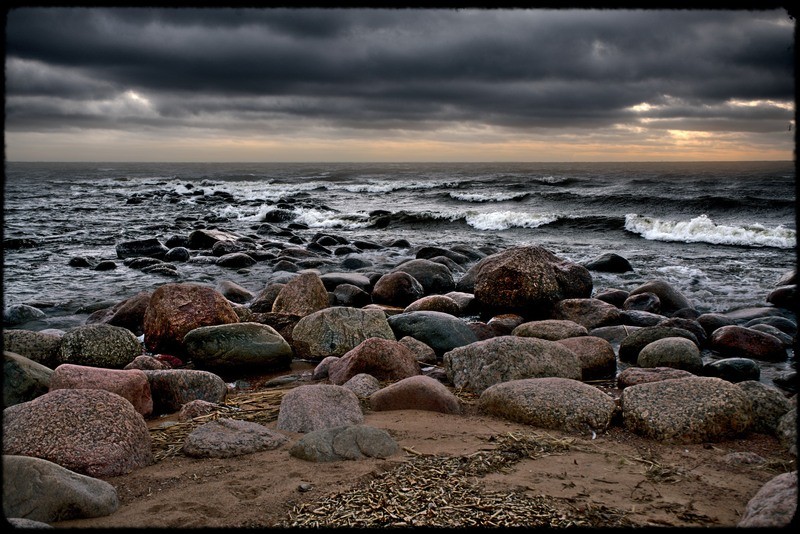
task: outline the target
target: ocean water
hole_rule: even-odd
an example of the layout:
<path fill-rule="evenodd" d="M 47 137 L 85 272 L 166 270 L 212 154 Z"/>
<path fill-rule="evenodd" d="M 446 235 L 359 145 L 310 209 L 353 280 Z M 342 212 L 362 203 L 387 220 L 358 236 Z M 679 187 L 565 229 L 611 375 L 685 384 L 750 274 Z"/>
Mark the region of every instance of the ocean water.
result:
<path fill-rule="evenodd" d="M 290 210 L 293 221 L 308 227 L 291 231 L 306 243 L 319 232 L 382 244 L 405 238 L 415 248 L 423 245 L 486 247 L 497 250 L 519 245 L 539 245 L 564 258 L 581 264 L 609 251 L 627 258 L 636 271 L 622 274 L 592 272 L 595 290 L 611 288 L 631 289 L 651 279 L 664 279 L 684 293 L 700 312 L 723 312 L 766 305 L 766 297 L 783 274 L 796 267 L 795 168 L 793 162 L 667 163 L 415 163 L 381 164 L 77 163 L 10 163 L 5 164 L 3 239 L 26 238 L 35 246 L 4 250 L 3 305 L 28 304 L 41 308 L 47 316 L 27 328 L 65 328 L 82 324 L 90 312 L 169 282 L 217 283 L 229 279 L 256 293 L 278 276 L 271 261 L 263 261 L 242 272 L 196 261 L 177 264 L 179 277 L 172 278 L 128 268 L 117 258 L 115 247 L 119 242 L 156 237 L 161 241 L 206 226 L 251 237 L 260 249 L 278 251 L 271 244 L 285 238 L 256 233 L 266 214 L 280 205 Z M 373 271 L 383 271 L 414 255 L 414 249 L 386 247 L 354 254 L 374 264 Z M 80 256 L 117 262 L 117 269 L 102 271 L 68 266 L 70 259 Z M 318 267 L 320 271 L 341 271 L 341 255 Z"/>

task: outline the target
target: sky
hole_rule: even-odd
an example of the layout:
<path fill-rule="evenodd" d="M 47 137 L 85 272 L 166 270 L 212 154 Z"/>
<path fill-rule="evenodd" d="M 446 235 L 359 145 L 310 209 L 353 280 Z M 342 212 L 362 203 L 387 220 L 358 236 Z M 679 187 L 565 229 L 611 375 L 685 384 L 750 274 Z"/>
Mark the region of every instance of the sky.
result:
<path fill-rule="evenodd" d="M 213 161 L 217 162 L 330 161 L 644 161 L 793 160 L 795 147 L 794 20 L 785 9 L 736 10 L 508 9 L 445 9 L 267 8 L 255 9 L 23 7 L 6 12 L 5 156 L 7 161 Z"/>

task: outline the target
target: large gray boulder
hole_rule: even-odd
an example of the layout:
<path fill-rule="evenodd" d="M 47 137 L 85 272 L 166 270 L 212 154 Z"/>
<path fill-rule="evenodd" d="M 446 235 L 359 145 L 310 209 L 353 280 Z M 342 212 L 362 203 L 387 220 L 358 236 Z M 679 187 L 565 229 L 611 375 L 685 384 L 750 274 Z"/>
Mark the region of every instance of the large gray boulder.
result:
<path fill-rule="evenodd" d="M 247 454 L 260 451 L 276 449 L 289 441 L 288 437 L 257 423 L 226 418 L 221 418 L 202 425 L 192 430 L 186 438 L 182 450 L 187 456 L 198 458 L 225 458 Z"/>
<path fill-rule="evenodd" d="M 563 378 L 551 377 L 513 380 L 493 385 L 481 393 L 478 405 L 481 412 L 537 427 L 568 431 L 583 432 L 604 431 L 610 424 L 616 406 L 613 399 L 598 389 L 577 380 Z"/>
<path fill-rule="evenodd" d="M 187 355 L 198 368 L 215 371 L 244 370 L 262 370 L 281 369 L 290 367 L 293 354 L 291 345 L 271 326 L 254 322 L 237 323 L 199 327 L 187 333 L 183 341 Z"/>
<path fill-rule="evenodd" d="M 755 432 L 776 435 L 781 418 L 792 409 L 792 403 L 779 391 L 775 388 L 754 380 L 750 380 L 737 383 L 738 387 L 744 391 L 752 403 L 754 418 L 751 430 Z"/>
<path fill-rule="evenodd" d="M 32 360 L 11 352 L 4 351 L 3 382 L 3 408 L 31 400 L 48 392 L 50 380 L 53 370 Z"/>
<path fill-rule="evenodd" d="M 385 430 L 359 424 L 353 425 L 319 429 L 308 433 L 292 446 L 289 452 L 291 456 L 307 461 L 318 462 L 325 462 L 347 460 L 358 460 L 369 457 L 382 458 L 387 458 L 399 451 L 399 445 Z"/>
<path fill-rule="evenodd" d="M 687 330 L 681 328 L 661 326 L 650 326 L 636 329 L 630 332 L 620 343 L 618 353 L 620 361 L 630 363 L 636 363 L 640 352 L 643 348 L 654 341 L 665 338 L 672 337 L 681 337 L 691 340 L 699 349 L 699 343 L 695 336 Z"/>
<path fill-rule="evenodd" d="M 332 307 L 315 312 L 300 319 L 292 331 L 292 341 L 295 354 L 298 358 L 319 361 L 328 356 L 341 356 L 354 348 L 367 339 L 373 337 L 396 340 L 395 336 L 382 310 L 341 307 Z"/>
<path fill-rule="evenodd" d="M 714 377 L 688 377 L 640 384 L 627 387 L 622 391 L 621 402 L 624 425 L 627 430 L 648 438 L 670 443 L 701 443 L 706 441 L 715 442 L 738 437 L 749 430 L 753 421 L 753 411 L 751 402 L 746 393 L 734 384 Z"/>
<path fill-rule="evenodd" d="M 492 315 L 510 312 L 529 317 L 537 315 L 541 318 L 545 318 L 554 304 L 559 300 L 571 298 L 590 298 L 593 283 L 591 274 L 585 267 L 556 256 L 542 247 L 534 246 L 522 246 L 512 248 L 486 257 L 473 266 L 464 277 L 474 277 L 474 294 L 484 310 Z"/>
<path fill-rule="evenodd" d="M 444 294 L 449 292 L 455 290 L 455 283 L 452 273 L 448 267 L 439 263 L 431 261 L 427 259 L 414 259 L 401 264 L 392 270 L 392 272 L 405 272 L 409 274 L 417 280 L 423 288 L 425 295 L 438 294 Z"/>
<path fill-rule="evenodd" d="M 280 405 L 277 422 L 277 430 L 305 433 L 324 428 L 331 428 L 341 426 L 355 425 L 363 423 L 364 418 L 358 397 L 349 389 L 339 385 L 319 384 L 299 386 L 288 391 L 284 396 Z"/>
<path fill-rule="evenodd" d="M 644 368 L 663 367 L 670 367 L 685 370 L 695 374 L 700 374 L 703 369 L 703 362 L 698 348 L 691 340 L 681 337 L 666 337 L 654 341 L 644 346 L 639 353 L 637 359 L 637 365 Z"/>
<path fill-rule="evenodd" d="M 3 329 L 3 350 L 14 353 L 29 359 L 52 369 L 56 367 L 60 361 L 60 348 L 62 335 L 37 331 L 17 329 Z"/>
<path fill-rule="evenodd" d="M 391 316 L 387 320 L 390 327 L 398 339 L 409 336 L 421 341 L 431 347 L 439 356 L 452 349 L 472 343 L 479 340 L 464 320 L 446 313 L 433 311 L 416 311 L 414 312 L 406 312 Z"/>
<path fill-rule="evenodd" d="M 144 351 L 143 347 L 135 335 L 128 329 L 105 324 L 91 324 L 77 327 L 66 332 L 62 338 L 60 348 L 60 363 L 69 363 L 79 365 L 117 369 L 121 369 Z"/>
<path fill-rule="evenodd" d="M 443 355 L 443 366 L 448 378 L 457 388 L 462 388 L 477 393 L 481 393 L 490 386 L 506 381 L 530 378 L 559 377 L 580 380 L 582 375 L 581 364 L 576 354 L 558 342 L 533 338 L 514 336 L 499 336 L 454 349 Z"/>
<path fill-rule="evenodd" d="M 51 461 L 78 473 L 96 477 L 121 475 L 151 464 L 153 460 L 149 431 L 144 419 L 127 400 L 114 393 L 96 389 L 60 389 L 48 393 L 29 402 L 15 405 L 5 409 L 3 413 L 3 453 L 36 457 Z"/>
<path fill-rule="evenodd" d="M 74 472 L 50 461 L 35 457 L 4 454 L 2 464 L 3 470 L 3 513 L 6 518 L 21 518 L 46 523 L 76 519 L 100 517 L 112 514 L 120 507 L 116 490 L 109 482 Z"/>

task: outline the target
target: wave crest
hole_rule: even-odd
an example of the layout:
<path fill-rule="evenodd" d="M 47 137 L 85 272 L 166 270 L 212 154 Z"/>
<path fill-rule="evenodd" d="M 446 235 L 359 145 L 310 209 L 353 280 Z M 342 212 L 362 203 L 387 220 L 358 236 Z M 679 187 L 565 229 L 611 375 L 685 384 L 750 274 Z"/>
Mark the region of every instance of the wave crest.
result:
<path fill-rule="evenodd" d="M 647 217 L 636 214 L 627 214 L 625 218 L 625 229 L 630 232 L 639 234 L 647 240 L 694 242 L 703 242 L 712 244 L 763 247 L 790 248 L 796 247 L 796 231 L 780 225 L 773 228 L 769 228 L 757 223 L 743 226 L 718 225 L 705 214 L 687 221 L 671 221 Z"/>

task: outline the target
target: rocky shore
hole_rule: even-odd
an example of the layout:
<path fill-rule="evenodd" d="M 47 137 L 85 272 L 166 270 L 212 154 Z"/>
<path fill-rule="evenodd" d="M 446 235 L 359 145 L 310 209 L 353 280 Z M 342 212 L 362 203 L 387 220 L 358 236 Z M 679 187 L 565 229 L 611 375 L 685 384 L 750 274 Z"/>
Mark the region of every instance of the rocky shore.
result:
<path fill-rule="evenodd" d="M 228 459 L 260 454 L 283 454 L 305 464 L 360 463 L 396 458 L 404 448 L 401 431 L 368 424 L 376 413 L 429 413 L 456 419 L 487 418 L 524 429 L 543 429 L 582 439 L 625 433 L 645 442 L 690 447 L 767 436 L 789 461 L 742 512 L 740 526 L 785 526 L 796 512 L 796 372 L 790 371 L 765 384 L 759 371 L 763 362 L 786 362 L 796 339 L 795 274 L 789 272 L 760 304 L 726 313 L 699 313 L 681 291 L 662 280 L 651 280 L 630 291 L 594 287 L 591 271 L 633 271 L 626 259 L 611 253 L 580 266 L 533 245 L 497 250 L 419 246 L 415 258 L 381 271 L 348 257 L 348 250 L 409 244 L 352 243 L 334 234 L 319 234 L 303 248 L 286 242 L 274 261 L 276 275 L 258 295 L 226 279 L 213 286 L 189 282 L 168 282 L 92 314 L 84 325 L 64 331 L 19 329 L 33 312 L 20 305 L 4 314 L 3 504 L 5 517 L 17 527 L 112 516 L 121 507 L 115 480 L 157 465 L 152 430 L 180 421 L 196 423 L 181 445 L 180 454 L 193 459 Z M 129 267 L 171 271 L 170 262 L 201 258 L 238 270 L 265 259 L 248 253 L 247 240 L 218 230 L 194 230 L 183 243 L 168 247 L 154 239 L 119 244 L 116 251 Z M 247 411 L 227 409 L 232 396 L 270 389 L 282 391 L 273 417 L 257 422 L 236 417 Z M 410 524 L 387 517 L 385 524 Z"/>

